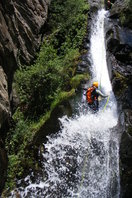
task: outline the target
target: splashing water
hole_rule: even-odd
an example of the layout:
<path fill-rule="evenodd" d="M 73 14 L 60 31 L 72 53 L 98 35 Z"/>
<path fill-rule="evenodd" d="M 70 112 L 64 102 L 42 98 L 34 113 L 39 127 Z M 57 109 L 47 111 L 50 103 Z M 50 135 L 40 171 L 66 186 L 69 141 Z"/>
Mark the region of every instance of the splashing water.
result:
<path fill-rule="evenodd" d="M 110 99 L 105 111 L 100 110 L 97 114 L 92 114 L 89 112 L 82 112 L 73 118 L 64 117 L 60 119 L 61 125 L 61 129 L 59 133 L 48 137 L 48 141 L 45 145 L 46 151 L 43 155 L 43 174 L 36 182 L 31 182 L 30 177 L 26 177 L 27 185 L 24 189 L 18 189 L 22 197 L 47 198 L 119 198 L 120 191 L 119 184 L 119 158 L 118 154 L 119 150 L 118 143 L 119 138 L 115 128 L 117 124 L 118 118 L 116 107 L 116 103 L 112 89 L 108 73 L 106 61 L 106 57 L 104 35 L 104 26 L 105 10 L 99 11 L 93 26 L 92 25 L 91 48 L 91 53 L 93 74 L 93 78 L 99 81 L 104 91 L 110 94 Z M 106 101 L 102 102 L 102 107 L 106 102 Z"/>

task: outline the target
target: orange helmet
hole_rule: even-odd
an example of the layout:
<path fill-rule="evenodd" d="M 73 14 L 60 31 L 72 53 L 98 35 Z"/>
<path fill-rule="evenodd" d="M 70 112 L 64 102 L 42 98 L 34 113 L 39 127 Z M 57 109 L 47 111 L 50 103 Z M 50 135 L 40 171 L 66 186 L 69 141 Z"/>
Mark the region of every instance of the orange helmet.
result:
<path fill-rule="evenodd" d="M 93 82 L 93 87 L 94 85 L 97 89 L 98 87 L 98 82 Z"/>

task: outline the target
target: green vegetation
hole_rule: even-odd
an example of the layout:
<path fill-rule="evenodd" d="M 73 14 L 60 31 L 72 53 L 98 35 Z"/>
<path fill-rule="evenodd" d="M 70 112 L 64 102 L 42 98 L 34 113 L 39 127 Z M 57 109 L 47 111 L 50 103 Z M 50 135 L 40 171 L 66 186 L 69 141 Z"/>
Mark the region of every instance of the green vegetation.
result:
<path fill-rule="evenodd" d="M 118 96 L 122 95 L 124 93 L 124 89 L 125 91 L 128 87 L 127 82 L 127 78 L 122 75 L 118 72 L 115 72 L 114 70 L 114 75 L 115 77 L 114 78 L 116 82 L 115 88 L 114 88 L 117 95 Z"/>
<path fill-rule="evenodd" d="M 65 55 L 67 56 L 61 57 L 57 56 L 56 50 L 52 48 L 54 47 L 50 43 L 50 41 L 45 41 L 42 47 L 38 58 L 35 64 L 30 67 L 22 69 L 18 71 L 17 72 L 15 77 L 16 81 L 16 86 L 18 94 L 19 93 L 21 104 L 21 108 L 26 116 L 33 117 L 37 117 L 49 110 L 51 104 L 61 91 L 63 90 L 65 91 L 71 89 L 71 87 L 69 87 L 69 83 L 70 79 L 72 76 L 73 67 L 75 67 L 74 61 L 79 58 L 79 54 L 77 49 L 73 49 Z"/>
<path fill-rule="evenodd" d="M 132 135 L 132 126 L 129 125 L 127 131 L 127 132 L 131 137 Z"/>
<path fill-rule="evenodd" d="M 49 14 L 49 18 L 47 26 L 47 31 L 49 35 L 45 35 L 45 40 L 41 48 L 40 52 L 36 61 L 32 66 L 28 67 L 23 67 L 16 72 L 15 79 L 16 88 L 19 95 L 20 96 L 21 106 L 26 116 L 33 116 L 37 117 L 46 112 L 49 108 L 51 104 L 61 90 L 67 90 L 71 89 L 70 84 L 70 80 L 75 73 L 76 64 L 79 59 L 83 39 L 86 32 L 87 18 L 87 12 L 89 8 L 87 3 L 83 0 L 67 0 L 65 1 L 59 0 L 52 2 L 50 7 Z"/>
<path fill-rule="evenodd" d="M 76 66 L 79 61 L 81 50 L 83 51 L 83 39 L 86 33 L 87 21 L 87 15 L 89 8 L 87 1 L 83 0 L 55 0 L 57 1 L 52 1 L 49 10 L 49 17 L 44 37 L 44 41 L 41 47 L 40 51 L 34 64 L 30 66 L 22 66 L 16 73 L 14 79 L 14 85 L 19 97 L 20 101 L 19 107 L 13 116 L 14 124 L 8 135 L 7 142 L 7 149 L 9 158 L 8 175 L 6 188 L 12 189 L 15 185 L 15 180 L 20 178 L 27 172 L 24 170 L 32 169 L 37 166 L 37 162 L 34 159 L 33 151 L 29 151 L 29 147 L 32 143 L 35 135 L 49 118 L 52 111 L 60 102 L 69 98 L 74 94 L 77 87 L 84 78 L 88 78 L 88 75 L 76 75 Z"/>

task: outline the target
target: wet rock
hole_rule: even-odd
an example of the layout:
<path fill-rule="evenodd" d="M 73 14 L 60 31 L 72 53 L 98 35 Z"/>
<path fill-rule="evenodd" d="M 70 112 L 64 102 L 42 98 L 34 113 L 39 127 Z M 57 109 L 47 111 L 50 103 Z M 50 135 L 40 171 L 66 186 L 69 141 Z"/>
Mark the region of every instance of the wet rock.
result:
<path fill-rule="evenodd" d="M 128 126 L 125 127 L 127 127 L 124 133 L 123 132 L 120 148 L 120 156 L 122 165 L 121 168 L 121 182 L 122 190 L 121 188 L 122 193 L 122 197 L 124 198 L 129 197 L 127 198 L 131 197 L 132 191 L 132 167 L 131 169 L 132 165 L 132 127 Z"/>
<path fill-rule="evenodd" d="M 89 74 L 89 70 L 91 63 L 91 62 L 89 58 L 88 53 L 83 55 L 79 58 L 81 58 L 81 62 L 77 65 L 77 69 L 76 73 L 81 74 L 88 72 Z"/>
<path fill-rule="evenodd" d="M 88 67 L 88 63 L 84 61 L 82 61 L 82 62 L 78 64 L 78 69 L 81 68 L 87 68 Z"/>
<path fill-rule="evenodd" d="M 9 100 L 8 91 L 7 78 L 1 66 L 0 67 L 0 129 L 5 121 L 6 120 L 10 117 L 11 112 L 10 111 L 10 104 Z M 1 132 L 0 134 L 1 136 Z"/>
<path fill-rule="evenodd" d="M 89 0 L 90 6 L 90 11 L 93 13 L 97 12 L 101 7 L 102 3 L 101 0 Z"/>
<path fill-rule="evenodd" d="M 121 195 L 123 198 L 127 198 L 131 197 L 132 191 L 132 153 L 132 31 L 130 28 L 131 26 L 121 22 L 121 16 L 127 17 L 126 10 L 129 9 L 126 5 L 127 1 L 121 0 L 122 1 L 116 0 L 110 11 L 110 19 L 107 24 L 106 31 L 106 35 L 107 57 L 107 61 L 109 70 L 111 70 L 111 77 L 113 88 L 118 104 L 118 108 L 119 114 L 124 116 L 122 120 L 120 115 L 120 127 L 122 134 L 120 146 L 120 152 L 121 186 Z"/>
<path fill-rule="evenodd" d="M 117 18 L 119 19 L 119 23 L 123 26 L 128 27 L 132 29 L 131 16 L 132 18 L 132 1 L 118 0 L 116 0 L 112 7 L 112 9 L 110 11 L 110 18 Z"/>
<path fill-rule="evenodd" d="M 132 60 L 131 54 L 130 53 L 126 53 L 125 51 L 125 47 L 124 49 L 120 51 L 115 54 L 117 60 L 118 60 L 125 63 L 130 63 L 128 62 Z"/>
<path fill-rule="evenodd" d="M 3 190 L 5 183 L 6 179 L 6 175 L 7 163 L 7 157 L 4 146 L 4 143 L 2 139 L 0 139 L 0 177 L 1 175 L 0 184 L 0 196 L 1 194 L 2 189 Z"/>
<path fill-rule="evenodd" d="M 128 29 L 128 31 L 123 30 L 121 31 L 119 26 L 115 25 L 117 26 L 115 26 L 107 32 L 107 47 L 110 52 L 115 55 L 115 58 L 120 61 L 124 63 L 126 63 L 131 64 L 132 62 L 132 56 L 131 51 L 132 53 L 132 46 L 131 48 L 132 44 L 131 42 L 132 38 L 132 31 L 130 36 L 130 32 Z"/>
<path fill-rule="evenodd" d="M 107 45 L 108 48 L 110 52 L 115 53 L 116 52 L 118 48 L 119 42 L 117 39 L 113 38 L 112 38 L 108 40 Z"/>
<path fill-rule="evenodd" d="M 118 18 L 120 14 L 122 11 L 123 10 L 126 8 L 126 5 L 124 0 L 118 0 L 114 1 L 114 5 L 113 3 L 111 10 L 110 11 L 110 18 Z"/>
<path fill-rule="evenodd" d="M 81 56 L 81 60 L 87 62 L 88 65 L 92 64 L 91 63 L 90 59 L 88 55 L 89 54 L 85 54 Z"/>
<path fill-rule="evenodd" d="M 34 145 L 38 145 L 42 144 L 46 139 L 47 141 L 46 136 L 57 132 L 60 130 L 60 123 L 59 118 L 60 118 L 65 115 L 69 116 L 68 117 L 72 115 L 72 109 L 70 103 L 68 101 L 64 101 L 63 103 L 58 106 L 53 110 L 51 114 L 50 119 L 48 119 L 44 125 L 43 125 L 39 131 L 39 133 L 35 136 L 31 146 Z"/>

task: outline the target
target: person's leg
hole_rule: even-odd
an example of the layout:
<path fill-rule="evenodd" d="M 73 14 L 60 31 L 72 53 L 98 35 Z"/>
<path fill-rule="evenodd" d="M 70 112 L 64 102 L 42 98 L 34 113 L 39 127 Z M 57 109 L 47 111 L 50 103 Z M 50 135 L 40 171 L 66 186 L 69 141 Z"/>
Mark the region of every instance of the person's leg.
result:
<path fill-rule="evenodd" d="M 99 108 L 99 105 L 98 100 L 95 100 L 94 102 L 93 109 L 96 113 L 97 112 Z"/>
<path fill-rule="evenodd" d="M 89 111 L 92 112 L 93 112 L 93 103 L 91 104 L 92 103 L 88 103 Z"/>

